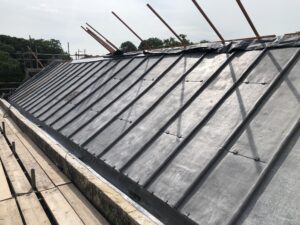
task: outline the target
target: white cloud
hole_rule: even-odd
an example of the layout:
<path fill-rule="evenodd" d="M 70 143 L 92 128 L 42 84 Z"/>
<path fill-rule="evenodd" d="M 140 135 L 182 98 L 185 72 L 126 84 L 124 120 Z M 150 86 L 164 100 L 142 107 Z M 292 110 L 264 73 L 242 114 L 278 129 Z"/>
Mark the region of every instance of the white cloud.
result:
<path fill-rule="evenodd" d="M 99 44 L 81 30 L 80 26 L 88 22 L 95 27 L 108 38 L 117 45 L 120 45 L 123 41 L 130 40 L 138 45 L 139 41 L 110 14 L 112 10 L 116 12 L 144 38 L 156 36 L 162 38 L 166 38 L 172 35 L 150 11 L 146 6 L 146 3 L 150 3 L 173 28 L 179 33 L 185 33 L 193 41 L 199 41 L 205 39 L 214 40 L 218 39 L 201 16 L 190 0 L 102 0 L 29 0 L 25 1 L 15 0 L 0 0 L 0 33 L 10 35 L 27 38 L 30 35 L 35 38 L 42 38 L 46 39 L 51 38 L 59 39 L 66 50 L 67 42 L 70 42 L 71 52 L 73 53 L 78 49 L 86 49 L 87 53 L 98 54 L 107 53 Z M 300 30 L 300 16 L 299 12 L 300 8 L 300 0 L 243 0 L 244 4 L 258 29 L 261 34 L 281 34 Z M 221 32 L 226 39 L 250 36 L 254 36 L 245 19 L 242 15 L 237 5 L 235 0 L 197 0 L 201 5 Z"/>
<path fill-rule="evenodd" d="M 60 11 L 56 8 L 53 8 L 47 4 L 45 3 L 40 3 L 40 4 L 28 6 L 28 10 L 32 10 L 42 12 L 54 14 L 56 14 Z"/>

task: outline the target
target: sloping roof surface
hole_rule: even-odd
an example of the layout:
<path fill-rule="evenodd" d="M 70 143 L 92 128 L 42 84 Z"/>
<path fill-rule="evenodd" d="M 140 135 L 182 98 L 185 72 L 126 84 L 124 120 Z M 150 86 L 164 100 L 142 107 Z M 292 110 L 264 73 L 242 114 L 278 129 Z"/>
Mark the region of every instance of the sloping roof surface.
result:
<path fill-rule="evenodd" d="M 244 42 L 232 43 L 226 46 L 191 48 L 187 50 L 153 51 L 146 54 L 131 55 L 120 57 L 102 58 L 98 60 L 59 64 L 40 74 L 20 87 L 10 98 L 10 102 L 29 118 L 40 125 L 77 155 L 81 159 L 167 224 L 294 224 L 300 224 L 300 151 L 299 138 L 300 86 L 299 37 L 292 39 L 277 40 L 251 43 Z"/>

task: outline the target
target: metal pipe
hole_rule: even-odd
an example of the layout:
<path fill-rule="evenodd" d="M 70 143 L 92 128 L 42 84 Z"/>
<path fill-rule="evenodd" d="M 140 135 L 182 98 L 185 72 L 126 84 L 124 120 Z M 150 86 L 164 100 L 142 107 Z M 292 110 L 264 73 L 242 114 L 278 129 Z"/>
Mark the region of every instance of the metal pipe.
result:
<path fill-rule="evenodd" d="M 257 39 L 257 37 L 246 37 L 248 38 L 244 38 L 230 39 L 224 41 L 226 42 L 231 42 L 235 41 L 250 40 Z M 275 35 L 263 35 L 265 36 L 260 36 L 261 39 L 266 38 L 273 38 L 277 36 Z"/>
<path fill-rule="evenodd" d="M 238 4 L 240 8 L 247 20 L 253 31 L 256 36 L 256 38 L 260 40 L 261 38 L 261 37 L 255 27 L 250 17 L 244 7 L 241 1 L 242 0 L 236 0 L 236 1 Z"/>
<path fill-rule="evenodd" d="M 147 4 L 147 7 L 158 17 L 165 26 L 169 29 L 182 44 L 185 45 L 185 44 L 182 38 L 171 28 L 159 14 L 149 5 L 151 4 Z"/>
<path fill-rule="evenodd" d="M 220 33 L 211 21 L 203 10 L 197 2 L 196 0 L 192 0 L 192 1 L 196 7 L 205 19 L 209 24 L 211 27 L 215 32 L 220 39 L 223 44 L 225 44 L 225 40 L 224 39 Z"/>
<path fill-rule="evenodd" d="M 80 27 L 92 37 L 100 44 L 111 53 L 114 53 L 115 51 L 114 49 L 107 44 L 106 44 L 104 40 L 103 40 L 89 29 L 88 28 L 84 28 L 83 26 Z"/>
<path fill-rule="evenodd" d="M 133 29 L 120 18 L 116 13 L 112 11 L 111 13 L 124 25 L 138 38 L 141 42 L 144 41 Z"/>
<path fill-rule="evenodd" d="M 117 47 L 105 37 L 100 33 L 93 27 L 89 24 L 87 23 L 85 24 L 89 27 L 101 37 L 110 45 L 116 50 L 119 50 L 118 47 Z"/>

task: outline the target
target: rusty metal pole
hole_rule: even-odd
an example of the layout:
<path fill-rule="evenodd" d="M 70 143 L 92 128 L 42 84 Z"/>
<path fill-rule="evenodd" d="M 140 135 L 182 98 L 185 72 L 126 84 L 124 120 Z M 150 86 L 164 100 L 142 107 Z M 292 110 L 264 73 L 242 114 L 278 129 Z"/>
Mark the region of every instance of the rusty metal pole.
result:
<path fill-rule="evenodd" d="M 260 40 L 261 38 L 261 37 L 255 27 L 250 17 L 244 7 L 241 1 L 242 0 L 236 0 L 236 1 L 238 4 L 240 8 L 247 20 L 254 33 L 256 36 L 256 38 Z"/>
<path fill-rule="evenodd" d="M 101 37 L 110 45 L 116 50 L 119 50 L 118 47 L 117 47 L 105 37 L 100 33 L 93 27 L 89 24 L 87 23 L 85 24 L 89 27 Z"/>
<path fill-rule="evenodd" d="M 214 31 L 220 39 L 223 44 L 225 44 L 225 40 L 224 39 L 220 33 L 214 25 L 206 14 L 197 2 L 196 0 L 192 0 L 192 1 L 196 7 L 205 19 L 209 24 Z"/>
<path fill-rule="evenodd" d="M 138 38 L 141 42 L 144 41 L 133 29 L 120 18 L 116 13 L 112 11 L 111 13 L 124 25 L 126 26 L 124 27 L 126 27 Z"/>
<path fill-rule="evenodd" d="M 159 14 L 148 4 L 147 3 L 147 7 L 158 17 L 165 26 L 169 29 L 182 44 L 185 45 L 185 44 L 181 37 L 171 28 Z"/>
<path fill-rule="evenodd" d="M 85 27 L 81 26 L 82 29 L 92 37 L 100 44 L 111 53 L 113 53 L 116 51 L 106 43 L 105 42 L 104 40 L 103 40 L 90 30 L 87 28 L 83 28 Z"/>

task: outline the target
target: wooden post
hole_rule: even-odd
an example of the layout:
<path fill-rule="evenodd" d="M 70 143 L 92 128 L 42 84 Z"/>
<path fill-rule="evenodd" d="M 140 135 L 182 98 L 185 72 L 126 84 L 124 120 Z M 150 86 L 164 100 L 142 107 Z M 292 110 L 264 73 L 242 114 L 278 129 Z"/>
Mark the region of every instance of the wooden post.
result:
<path fill-rule="evenodd" d="M 119 17 L 116 13 L 112 11 L 112 14 L 124 25 L 142 42 L 143 40 L 132 28 Z"/>
<path fill-rule="evenodd" d="M 225 44 L 225 41 L 223 37 L 211 21 L 204 11 L 197 2 L 196 0 L 192 0 L 192 1 L 196 7 L 208 23 L 210 26 L 214 31 L 220 39 L 223 44 Z"/>
<path fill-rule="evenodd" d="M 87 23 L 85 24 L 89 27 L 95 32 L 102 38 L 112 47 L 116 50 L 119 50 L 118 47 L 117 47 L 110 41 L 104 36 L 93 27 L 89 24 Z M 85 55 L 85 52 L 84 53 Z"/>
<path fill-rule="evenodd" d="M 186 45 L 185 44 L 183 40 L 170 26 L 154 9 L 150 4 L 147 4 L 147 6 L 158 18 L 174 35 L 179 41 L 180 43 L 181 41 L 182 45 Z"/>
<path fill-rule="evenodd" d="M 31 169 L 31 184 L 33 189 L 36 190 L 36 182 L 35 169 Z"/>
<path fill-rule="evenodd" d="M 3 120 L 2 125 L 2 132 L 3 136 L 6 136 L 5 126 L 5 122 Z"/>
<path fill-rule="evenodd" d="M 113 54 L 115 51 L 115 49 L 106 43 L 101 37 L 96 35 L 96 33 L 95 33 L 87 27 L 86 28 L 82 26 L 81 27 L 82 29 L 92 37 L 101 45 L 106 49 L 108 50 L 110 54 Z"/>
<path fill-rule="evenodd" d="M 251 19 L 243 5 L 241 1 L 242 0 L 236 0 L 236 1 L 238 4 L 241 10 L 250 26 L 254 33 L 257 39 L 260 40 L 261 38 Z"/>
<path fill-rule="evenodd" d="M 16 149 L 14 140 L 11 144 L 13 154 L 16 154 Z"/>

